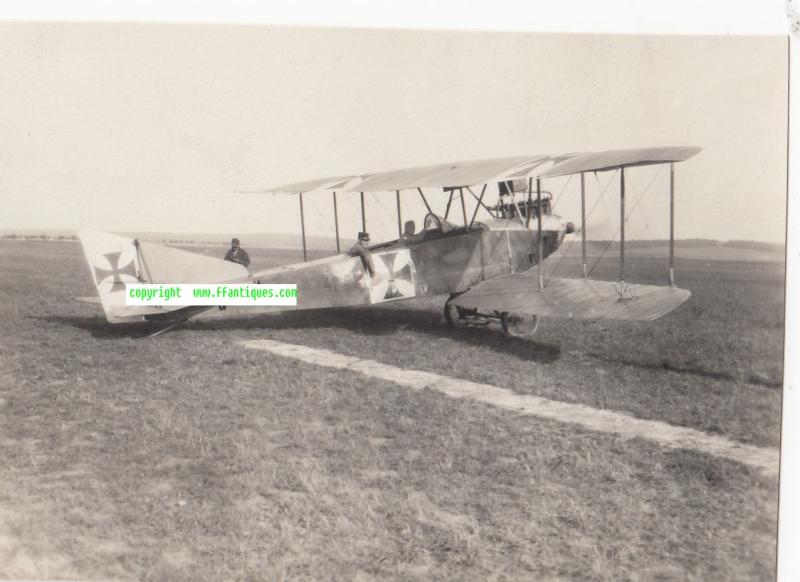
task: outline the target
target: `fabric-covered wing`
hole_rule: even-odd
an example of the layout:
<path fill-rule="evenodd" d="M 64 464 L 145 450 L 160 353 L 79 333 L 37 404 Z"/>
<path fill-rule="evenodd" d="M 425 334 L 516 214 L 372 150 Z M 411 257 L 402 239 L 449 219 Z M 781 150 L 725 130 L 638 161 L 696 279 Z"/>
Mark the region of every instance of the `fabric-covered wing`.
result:
<path fill-rule="evenodd" d="M 483 282 L 453 300 L 454 305 L 486 312 L 495 311 L 570 319 L 608 319 L 634 321 L 650 321 L 665 315 L 687 300 L 692 295 L 689 291 L 673 287 L 649 285 L 627 285 L 625 299 L 620 299 L 619 283 L 592 280 L 555 278 L 548 281 L 544 289 L 540 291 L 538 287 L 538 275 L 533 270 L 524 273 L 508 275 Z"/>
<path fill-rule="evenodd" d="M 345 185 L 349 182 L 363 176 L 352 175 L 348 176 L 331 177 L 304 181 L 266 189 L 258 191 L 258 193 L 292 194 L 296 194 L 321 190 L 331 190 L 338 189 Z"/>
<path fill-rule="evenodd" d="M 541 166 L 542 162 L 555 160 L 548 156 L 523 156 L 517 157 L 478 160 L 409 168 L 361 175 L 355 175 L 312 180 L 258 190 L 259 193 L 294 194 L 319 190 L 337 190 L 351 192 L 389 191 L 431 187 L 441 188 L 474 186 L 503 177 L 512 173 L 527 173 L 524 169 Z"/>
<path fill-rule="evenodd" d="M 349 185 L 346 189 L 350 191 L 384 191 L 401 190 L 422 187 L 462 187 L 482 184 L 515 169 L 520 166 L 538 159 L 543 156 L 515 157 L 458 162 L 411 168 L 382 172 L 371 175 L 360 182 Z"/>
<path fill-rule="evenodd" d="M 683 161 L 699 152 L 701 148 L 689 147 L 663 147 L 584 153 L 574 153 L 524 156 L 466 161 L 416 167 L 366 174 L 318 179 L 265 189 L 260 192 L 294 194 L 319 190 L 338 190 L 348 192 L 369 192 L 402 190 L 418 188 L 442 188 L 475 186 L 495 181 L 527 177 L 549 177 L 582 172 L 607 170 L 619 167 Z"/>
<path fill-rule="evenodd" d="M 620 150 L 587 153 L 575 155 L 540 174 L 541 178 L 586 172 L 609 170 L 624 166 L 634 166 L 684 161 L 700 152 L 702 148 L 694 147 L 662 147 L 658 148 L 651 148 Z"/>

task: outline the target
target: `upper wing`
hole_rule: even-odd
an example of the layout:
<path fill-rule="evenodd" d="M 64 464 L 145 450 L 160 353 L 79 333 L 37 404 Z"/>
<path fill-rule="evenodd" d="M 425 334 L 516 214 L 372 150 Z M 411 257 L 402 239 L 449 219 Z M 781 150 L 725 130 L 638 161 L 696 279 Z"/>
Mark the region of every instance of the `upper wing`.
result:
<path fill-rule="evenodd" d="M 446 188 L 476 186 L 495 181 L 526 177 L 539 177 L 543 178 L 581 172 L 609 170 L 620 167 L 683 161 L 699 152 L 701 148 L 691 147 L 663 147 L 653 148 L 525 156 L 467 161 L 416 167 L 367 174 L 318 179 L 269 188 L 259 191 L 266 193 L 300 193 L 321 190 L 336 190 L 354 192 L 390 191 L 418 188 Z"/>
<path fill-rule="evenodd" d="M 702 151 L 700 147 L 661 147 L 659 148 L 650 148 L 593 152 L 575 155 L 557 164 L 538 176 L 543 178 L 586 172 L 604 171 L 621 167 L 626 167 L 684 161 Z"/>
<path fill-rule="evenodd" d="M 482 282 L 453 300 L 454 305 L 470 309 L 547 316 L 570 319 L 609 319 L 635 321 L 650 321 L 665 315 L 687 300 L 692 294 L 688 291 L 674 287 L 647 285 L 629 284 L 624 299 L 620 298 L 619 283 L 582 279 L 550 279 L 541 291 L 538 286 L 538 277 L 533 270 L 524 273 L 504 276 Z"/>
<path fill-rule="evenodd" d="M 259 190 L 242 192 L 245 193 L 261 193 L 284 194 L 297 194 L 321 190 L 331 190 L 338 189 L 345 185 L 349 182 L 358 179 L 363 178 L 363 176 L 353 175 L 346 176 L 332 177 L 310 180 Z"/>
<path fill-rule="evenodd" d="M 300 193 L 321 190 L 334 190 L 363 192 L 401 190 L 422 187 L 463 187 L 486 183 L 499 175 L 503 175 L 540 160 L 551 159 L 544 156 L 519 157 L 477 160 L 408 168 L 368 174 L 345 176 L 312 180 L 268 188 L 257 191 L 263 193 Z"/>
<path fill-rule="evenodd" d="M 545 160 L 546 156 L 527 156 L 466 161 L 402 169 L 377 173 L 349 185 L 345 190 L 352 191 L 387 191 L 429 187 L 447 188 L 472 186 L 485 183 L 510 172 L 524 165 L 533 163 L 538 160 Z"/>

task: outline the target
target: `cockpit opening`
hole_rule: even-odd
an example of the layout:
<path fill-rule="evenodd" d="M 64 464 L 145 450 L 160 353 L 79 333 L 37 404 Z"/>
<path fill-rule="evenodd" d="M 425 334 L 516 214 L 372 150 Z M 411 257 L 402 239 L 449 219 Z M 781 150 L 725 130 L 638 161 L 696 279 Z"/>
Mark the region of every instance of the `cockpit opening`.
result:
<path fill-rule="evenodd" d="M 376 245 L 371 246 L 369 250 L 381 249 L 400 244 L 418 243 L 442 237 L 448 233 L 465 230 L 464 227 L 455 225 L 444 218 L 432 212 L 430 212 L 425 215 L 423 222 L 423 228 L 419 231 L 416 230 L 416 224 L 414 220 L 405 221 L 402 235 L 397 240 L 389 241 Z"/>
<path fill-rule="evenodd" d="M 425 216 L 423 230 L 420 234 L 424 234 L 436 232 L 440 232 L 444 234 L 453 230 L 457 227 L 456 226 L 432 212 L 430 212 Z"/>

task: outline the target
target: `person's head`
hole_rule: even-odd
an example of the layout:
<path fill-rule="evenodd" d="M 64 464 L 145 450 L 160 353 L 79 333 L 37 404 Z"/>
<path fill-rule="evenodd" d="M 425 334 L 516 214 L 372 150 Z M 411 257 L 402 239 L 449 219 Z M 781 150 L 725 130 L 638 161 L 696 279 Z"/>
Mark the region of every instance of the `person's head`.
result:
<path fill-rule="evenodd" d="M 415 221 L 410 220 L 405 222 L 404 227 L 404 236 L 414 236 L 416 228 Z"/>
<path fill-rule="evenodd" d="M 231 241 L 231 247 L 235 249 L 239 247 L 240 243 L 239 239 L 237 238 L 233 238 Z"/>
<path fill-rule="evenodd" d="M 369 233 L 365 232 L 359 232 L 358 235 L 358 242 L 365 245 L 370 243 L 370 238 Z"/>

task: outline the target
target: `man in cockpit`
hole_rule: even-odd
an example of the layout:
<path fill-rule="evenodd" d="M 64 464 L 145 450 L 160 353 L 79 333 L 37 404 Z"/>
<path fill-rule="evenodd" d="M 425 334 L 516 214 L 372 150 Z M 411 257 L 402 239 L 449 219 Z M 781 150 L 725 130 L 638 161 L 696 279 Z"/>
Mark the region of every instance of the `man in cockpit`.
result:
<path fill-rule="evenodd" d="M 410 241 L 414 240 L 416 232 L 416 226 L 414 220 L 410 220 L 405 222 L 404 226 L 404 230 L 401 239 L 404 241 Z"/>

